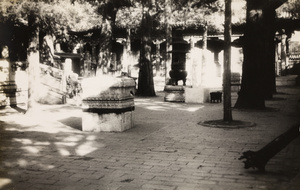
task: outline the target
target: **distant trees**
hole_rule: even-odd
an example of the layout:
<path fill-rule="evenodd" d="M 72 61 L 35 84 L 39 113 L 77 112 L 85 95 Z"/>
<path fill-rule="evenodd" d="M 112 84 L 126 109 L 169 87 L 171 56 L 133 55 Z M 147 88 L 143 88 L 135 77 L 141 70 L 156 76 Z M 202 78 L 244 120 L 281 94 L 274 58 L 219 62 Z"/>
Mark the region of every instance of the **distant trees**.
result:
<path fill-rule="evenodd" d="M 289 2 L 282 5 L 282 6 L 278 8 L 278 13 L 279 11 L 280 16 L 286 16 L 292 19 L 300 19 L 300 2 L 297 0 L 290 0 L 286 1 Z"/>
<path fill-rule="evenodd" d="M 98 66 L 97 72 L 99 72 L 106 75 L 111 68 L 112 66 L 111 64 L 112 50 L 113 34 L 113 30 L 115 29 L 115 26 L 117 11 L 121 8 L 125 6 L 130 6 L 132 1 L 128 0 L 106 0 L 102 1 L 98 1 L 101 2 L 93 5 L 98 7 L 98 13 L 102 16 L 101 35 L 100 34 L 102 41 L 100 42 Z"/>
<path fill-rule="evenodd" d="M 155 92 L 153 78 L 153 73 L 151 55 L 151 47 L 154 28 L 168 32 L 166 33 L 162 33 L 162 38 L 166 37 L 168 45 L 172 35 L 172 30 L 166 29 L 167 25 L 175 25 L 177 24 L 182 25 L 182 28 L 191 26 L 196 28 L 204 25 L 208 22 L 213 23 L 214 18 L 210 16 L 221 8 L 218 0 L 207 0 L 203 1 L 193 0 L 176 1 L 148 0 L 142 0 L 142 19 L 140 27 L 141 33 L 141 43 L 142 43 L 140 55 L 139 67 L 140 69 L 139 74 L 138 89 L 137 94 L 144 96 L 155 96 Z M 165 23 L 168 17 L 168 22 L 172 23 Z M 217 26 L 212 24 L 209 26 Z M 166 9 L 172 9 L 167 11 Z"/>
<path fill-rule="evenodd" d="M 87 25 L 92 24 L 94 28 L 97 24 L 99 16 L 95 14 L 94 7 L 87 3 L 75 4 L 71 4 L 71 1 L 66 0 L 62 1 L 49 0 L 41 1 L 28 0 L 24 1 L 13 1 L 5 0 L 1 2 L 0 21 L 3 23 L 11 23 L 17 27 L 21 25 L 26 27 L 25 35 L 28 39 L 27 56 L 27 60 L 29 64 L 28 69 L 29 82 L 28 91 L 28 106 L 27 113 L 35 112 L 36 97 L 37 87 L 39 76 L 39 35 L 41 31 L 48 34 L 53 34 L 63 27 L 76 28 L 85 28 L 86 23 L 82 24 L 82 20 L 89 18 Z"/>

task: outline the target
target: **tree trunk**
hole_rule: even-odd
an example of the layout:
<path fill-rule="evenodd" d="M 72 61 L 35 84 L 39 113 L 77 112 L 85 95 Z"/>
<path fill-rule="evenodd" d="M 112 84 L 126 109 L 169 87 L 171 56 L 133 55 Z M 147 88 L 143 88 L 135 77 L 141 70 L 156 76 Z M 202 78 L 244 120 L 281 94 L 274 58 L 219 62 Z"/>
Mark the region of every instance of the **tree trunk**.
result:
<path fill-rule="evenodd" d="M 104 18 L 103 20 L 101 32 L 102 41 L 100 43 L 99 53 L 99 57 L 96 75 L 107 74 L 109 71 L 111 62 L 112 46 L 112 21 L 108 19 Z"/>
<path fill-rule="evenodd" d="M 223 86 L 224 100 L 223 107 L 223 120 L 226 121 L 232 121 L 231 99 L 231 49 L 231 0 L 226 0 L 225 3 L 225 24 L 224 39 L 225 43 L 224 56 L 224 65 Z"/>
<path fill-rule="evenodd" d="M 172 59 L 172 53 L 170 53 L 172 50 L 172 28 L 170 24 L 171 20 L 171 16 L 172 12 L 171 8 L 172 4 L 172 0 L 165 0 L 165 26 L 166 50 L 165 70 L 165 84 L 167 85 L 171 83 L 169 73 L 171 71 Z"/>
<path fill-rule="evenodd" d="M 100 8 L 100 11 L 103 17 L 102 24 L 101 35 L 101 39 L 99 51 L 99 58 L 98 62 L 96 75 L 103 74 L 107 74 L 112 67 L 111 63 L 112 57 L 112 50 L 113 34 L 113 30 L 115 26 L 115 21 L 118 8 L 114 1 L 107 0 L 106 1 L 105 5 Z"/>
<path fill-rule="evenodd" d="M 142 24 L 141 25 L 142 33 L 140 57 L 139 67 L 140 67 L 139 73 L 138 86 L 137 94 L 141 96 L 153 96 L 157 95 L 155 93 L 153 77 L 153 71 L 151 57 L 151 49 L 152 39 L 151 37 L 153 20 L 149 12 L 149 6 L 145 5 L 143 12 Z"/>
<path fill-rule="evenodd" d="M 236 108 L 246 108 L 261 109 L 265 108 L 265 92 L 264 88 L 266 83 L 265 81 L 267 77 L 265 72 L 266 68 L 267 58 L 269 49 L 265 49 L 267 48 L 270 42 L 266 38 L 267 34 L 265 25 L 268 20 L 265 14 L 267 8 L 264 7 L 264 1 L 254 0 L 247 0 L 247 9 L 246 28 L 244 36 L 243 52 L 244 52 L 243 72 L 242 79 L 241 89 L 238 94 L 239 94 L 237 101 L 235 105 Z"/>
<path fill-rule="evenodd" d="M 27 58 L 29 66 L 28 67 L 28 95 L 27 110 L 26 114 L 32 114 L 36 113 L 37 105 L 37 91 L 39 79 L 39 59 L 40 61 L 39 54 L 39 36 L 38 38 L 39 31 L 36 25 L 37 21 L 36 22 L 36 17 L 32 14 L 30 14 L 28 18 L 29 38 L 29 44 L 27 52 Z"/>
<path fill-rule="evenodd" d="M 274 93 L 276 93 L 276 76 L 275 63 L 276 65 L 275 54 L 276 49 L 275 36 L 276 31 L 275 24 L 275 20 L 276 14 L 275 9 L 267 8 L 264 10 L 265 20 L 264 24 L 265 38 L 266 42 L 265 43 L 265 56 L 264 73 L 263 80 L 264 88 L 263 86 L 264 91 L 264 95 L 265 99 L 270 99 L 272 98 Z"/>

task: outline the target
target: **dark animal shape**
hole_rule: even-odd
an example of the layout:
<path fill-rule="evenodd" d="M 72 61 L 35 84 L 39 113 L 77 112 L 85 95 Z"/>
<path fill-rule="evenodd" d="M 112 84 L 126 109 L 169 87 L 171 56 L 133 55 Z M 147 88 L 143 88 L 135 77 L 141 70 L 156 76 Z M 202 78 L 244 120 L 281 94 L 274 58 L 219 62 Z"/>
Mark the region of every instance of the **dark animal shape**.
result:
<path fill-rule="evenodd" d="M 300 123 L 294 125 L 284 133 L 279 136 L 265 146 L 261 149 L 257 151 L 250 151 L 243 152 L 243 154 L 239 159 L 239 160 L 246 159 L 244 162 L 245 166 L 243 166 L 247 169 L 251 167 L 255 169 L 256 168 L 260 171 L 265 171 L 265 166 L 270 159 L 283 149 L 292 141 L 299 136 L 300 130 Z"/>

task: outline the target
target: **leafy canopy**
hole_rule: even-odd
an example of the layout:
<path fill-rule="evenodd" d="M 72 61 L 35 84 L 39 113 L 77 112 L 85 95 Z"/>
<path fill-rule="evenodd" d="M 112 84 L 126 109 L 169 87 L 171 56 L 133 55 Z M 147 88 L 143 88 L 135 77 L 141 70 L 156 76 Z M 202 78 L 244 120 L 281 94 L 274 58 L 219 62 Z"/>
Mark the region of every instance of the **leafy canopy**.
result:
<path fill-rule="evenodd" d="M 45 0 L 41 1 L 35 0 L 2 0 L 0 3 L 1 10 L 0 11 L 0 22 L 12 22 L 16 25 L 23 25 L 28 26 L 28 15 L 33 14 L 36 18 L 36 24 L 40 29 L 45 31 L 49 33 L 53 33 L 62 27 L 68 30 L 73 30 L 80 31 L 98 27 L 100 27 L 102 19 L 101 15 L 97 14 L 97 9 L 98 8 L 87 2 L 83 1 L 78 2 L 76 1 L 72 3 L 70 0 Z"/>

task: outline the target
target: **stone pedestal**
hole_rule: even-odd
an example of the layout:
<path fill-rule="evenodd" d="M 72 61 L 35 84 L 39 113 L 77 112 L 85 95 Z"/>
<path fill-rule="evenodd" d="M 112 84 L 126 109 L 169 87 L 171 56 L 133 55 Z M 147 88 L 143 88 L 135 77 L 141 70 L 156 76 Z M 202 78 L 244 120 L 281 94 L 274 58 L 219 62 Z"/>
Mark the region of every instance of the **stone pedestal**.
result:
<path fill-rule="evenodd" d="M 106 76 L 93 77 L 95 78 L 84 79 L 82 82 L 83 95 L 82 106 L 83 115 L 82 113 L 82 131 L 94 131 L 121 132 L 130 128 L 133 127 L 134 94 L 135 90 L 135 83 L 133 79 L 126 77 L 122 77 L 118 78 Z"/>
<path fill-rule="evenodd" d="M 164 89 L 165 95 L 164 100 L 167 102 L 184 102 L 185 100 L 185 87 L 183 86 L 178 86 L 166 85 Z"/>
<path fill-rule="evenodd" d="M 188 103 L 206 103 L 210 102 L 210 94 L 211 92 L 222 91 L 222 87 L 198 87 L 188 88 L 189 87 L 185 88 L 185 102 Z"/>
<path fill-rule="evenodd" d="M 133 111 L 126 111 L 128 112 L 114 113 L 107 113 L 105 114 L 101 113 L 87 112 L 83 112 L 82 117 L 83 131 L 94 131 L 101 132 L 99 131 L 114 132 L 120 132 L 124 131 L 133 127 Z"/>
<path fill-rule="evenodd" d="M 186 88 L 185 91 L 185 102 L 188 103 L 204 103 L 204 97 L 203 88 L 199 87 L 195 88 Z"/>

